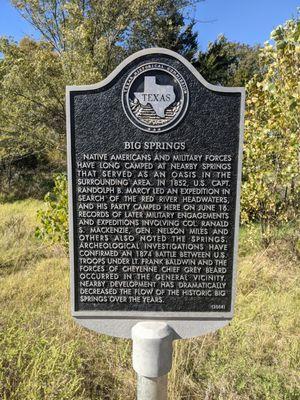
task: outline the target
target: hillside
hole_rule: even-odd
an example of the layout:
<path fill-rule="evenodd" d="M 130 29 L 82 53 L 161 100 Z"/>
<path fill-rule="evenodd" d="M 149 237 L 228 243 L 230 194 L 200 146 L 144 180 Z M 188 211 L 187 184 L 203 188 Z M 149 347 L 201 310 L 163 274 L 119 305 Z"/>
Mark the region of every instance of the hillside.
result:
<path fill-rule="evenodd" d="M 36 211 L 43 203 L 28 200 L 0 206 L 0 309 L 0 398 L 4 400 L 105 400 L 135 399 L 135 374 L 131 367 L 131 342 L 92 333 L 75 325 L 70 316 L 69 307 L 69 273 L 67 256 L 62 248 L 41 243 L 34 236 L 36 221 Z M 299 343 L 299 310 L 300 304 L 299 267 L 286 242 L 281 241 L 266 250 L 259 248 L 254 232 L 243 231 L 241 237 L 236 315 L 231 325 L 216 333 L 195 339 L 175 342 L 173 370 L 170 374 L 169 395 L 170 400 L 192 399 L 197 400 L 295 400 L 300 398 L 300 384 L 297 368 L 300 360 Z"/>

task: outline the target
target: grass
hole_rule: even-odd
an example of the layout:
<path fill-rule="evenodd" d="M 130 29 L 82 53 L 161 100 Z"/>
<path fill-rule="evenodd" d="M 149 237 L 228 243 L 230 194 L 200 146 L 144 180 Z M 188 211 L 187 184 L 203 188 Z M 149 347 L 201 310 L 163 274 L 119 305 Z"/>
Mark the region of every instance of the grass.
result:
<path fill-rule="evenodd" d="M 24 201 L 0 206 L 0 249 L 0 396 L 1 400 L 130 400 L 135 398 L 135 374 L 131 366 L 131 341 L 99 335 L 79 327 L 71 319 L 69 311 L 69 291 L 68 260 L 62 248 L 43 244 L 34 238 L 35 214 L 41 203 L 34 201 Z M 300 399 L 299 362 L 299 311 L 300 301 L 299 278 L 299 264 L 285 242 L 278 242 L 276 246 L 263 249 L 259 246 L 255 232 L 241 231 L 241 238 L 236 316 L 230 325 L 214 334 L 190 340 L 177 341 L 174 346 L 174 360 L 169 382 L 169 400 L 296 400 Z"/>

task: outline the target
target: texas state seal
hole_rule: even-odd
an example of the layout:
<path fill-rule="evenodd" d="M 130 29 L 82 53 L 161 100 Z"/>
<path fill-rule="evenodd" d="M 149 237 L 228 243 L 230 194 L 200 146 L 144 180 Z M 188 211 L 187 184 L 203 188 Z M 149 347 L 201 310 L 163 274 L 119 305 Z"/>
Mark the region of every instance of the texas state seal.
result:
<path fill-rule="evenodd" d="M 135 126 L 144 131 L 155 133 L 164 132 L 173 128 L 182 120 L 187 110 L 189 101 L 189 92 L 186 82 L 180 73 L 172 66 L 162 63 L 152 63 L 144 63 L 130 73 L 126 79 L 122 91 L 122 102 L 125 113 L 128 118 Z"/>

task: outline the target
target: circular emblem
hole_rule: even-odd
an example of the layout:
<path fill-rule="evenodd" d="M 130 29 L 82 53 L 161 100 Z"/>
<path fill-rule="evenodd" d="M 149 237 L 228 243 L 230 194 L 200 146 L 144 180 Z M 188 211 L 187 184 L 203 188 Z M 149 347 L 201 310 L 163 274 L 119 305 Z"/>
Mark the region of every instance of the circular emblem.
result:
<path fill-rule="evenodd" d="M 126 115 L 133 124 L 144 131 L 155 133 L 167 131 L 177 125 L 183 118 L 187 110 L 189 97 L 189 93 L 187 85 L 181 74 L 174 68 L 169 65 L 162 63 L 156 63 L 152 62 L 143 64 L 130 73 L 124 84 L 122 92 L 122 103 Z"/>

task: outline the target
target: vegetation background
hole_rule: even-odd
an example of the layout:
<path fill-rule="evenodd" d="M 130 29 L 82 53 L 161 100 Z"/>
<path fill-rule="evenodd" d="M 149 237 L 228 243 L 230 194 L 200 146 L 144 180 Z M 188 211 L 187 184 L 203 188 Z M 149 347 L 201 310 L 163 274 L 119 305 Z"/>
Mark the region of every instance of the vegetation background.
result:
<path fill-rule="evenodd" d="M 244 157 L 238 294 L 236 316 L 231 325 L 216 333 L 200 338 L 176 342 L 169 390 L 170 399 L 241 400 L 295 400 L 300 398 L 299 361 L 299 308 L 300 304 L 299 281 L 300 242 L 299 237 L 299 118 L 300 24 L 298 16 L 286 22 L 271 33 L 270 40 L 261 47 L 228 41 L 224 36 L 220 36 L 203 51 L 199 50 L 193 20 L 189 20 L 189 11 L 195 0 L 139 0 L 126 2 L 121 0 L 12 0 L 20 12 L 42 35 L 39 41 L 26 37 L 18 43 L 3 36 L 0 41 L 0 144 L 0 398 L 5 400 L 76 399 L 84 400 L 105 399 L 134 399 L 135 379 L 130 360 L 131 342 L 94 334 L 76 326 L 69 315 L 69 292 L 67 242 L 67 200 L 64 91 L 67 84 L 89 84 L 103 79 L 127 56 L 139 49 L 154 46 L 167 47 L 180 53 L 190 61 L 210 83 L 231 86 L 246 86 L 247 96 Z"/>

